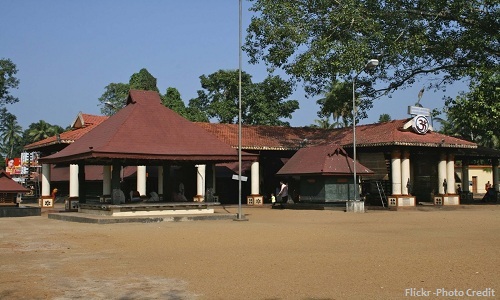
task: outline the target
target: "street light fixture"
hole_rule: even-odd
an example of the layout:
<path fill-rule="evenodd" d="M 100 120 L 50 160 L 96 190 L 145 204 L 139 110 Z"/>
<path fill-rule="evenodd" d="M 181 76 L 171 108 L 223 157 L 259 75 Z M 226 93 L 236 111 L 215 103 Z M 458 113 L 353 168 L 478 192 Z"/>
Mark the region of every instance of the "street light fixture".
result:
<path fill-rule="evenodd" d="M 357 115 L 356 100 L 355 90 L 356 80 L 361 73 L 366 70 L 375 68 L 379 63 L 378 59 L 370 59 L 362 69 L 354 76 L 352 89 L 353 95 L 352 99 L 353 111 L 353 174 L 354 182 L 353 180 L 354 192 L 354 201 L 357 201 L 358 187 L 357 183 L 356 156 L 356 119 Z"/>

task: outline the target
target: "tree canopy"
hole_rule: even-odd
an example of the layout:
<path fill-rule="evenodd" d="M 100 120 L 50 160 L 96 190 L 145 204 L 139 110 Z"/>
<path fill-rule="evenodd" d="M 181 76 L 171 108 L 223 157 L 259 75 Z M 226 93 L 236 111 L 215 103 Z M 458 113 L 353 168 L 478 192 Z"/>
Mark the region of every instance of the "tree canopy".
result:
<path fill-rule="evenodd" d="M 316 95 L 323 92 L 325 84 L 336 81 L 350 81 L 363 67 L 368 59 L 378 55 L 380 63 L 373 76 L 362 75 L 367 81 L 378 81 L 378 95 L 411 85 L 420 76 L 440 74 L 440 81 L 428 83 L 435 88 L 467 76 L 473 78 L 492 70 L 498 70 L 499 56 L 500 15 L 498 1 L 489 0 L 477 1 L 455 0 L 383 1 L 371 0 L 367 1 L 351 0 L 338 1 L 322 0 L 250 0 L 254 3 L 250 10 L 259 13 L 251 19 L 244 48 L 250 57 L 250 63 L 265 62 L 270 70 L 280 68 L 297 81 L 304 81 L 306 93 Z"/>
<path fill-rule="evenodd" d="M 242 123 L 253 125 L 282 125 L 289 126 L 288 122 L 280 120 L 282 118 L 291 118 L 291 114 L 300 106 L 297 100 L 286 100 L 293 92 L 292 84 L 276 76 L 270 76 L 260 83 L 253 83 L 249 74 L 242 71 L 241 78 L 242 102 L 241 106 L 242 116 Z M 221 123 L 228 123 L 233 124 L 238 122 L 239 106 L 239 70 L 220 70 L 207 76 L 205 75 L 200 76 L 201 85 L 203 89 L 198 91 L 198 97 L 190 100 L 189 106 L 204 112 L 209 119 L 215 118 Z"/>
<path fill-rule="evenodd" d="M 18 88 L 19 80 L 14 76 L 18 71 L 15 64 L 9 59 L 0 59 L 0 105 L 11 104 L 19 101 L 18 98 L 11 95 L 9 89 Z"/>
<path fill-rule="evenodd" d="M 442 132 L 451 135 L 456 135 L 475 142 L 483 146 L 500 149 L 500 91 L 498 88 L 500 85 L 500 72 L 483 76 L 476 81 L 472 81 L 470 85 L 470 91 L 467 93 L 462 93 L 457 97 L 453 99 L 449 97 L 445 102 L 445 112 L 447 116 L 447 120 L 443 124 Z"/>
<path fill-rule="evenodd" d="M 130 89 L 159 91 L 156 85 L 158 80 L 150 74 L 144 67 L 138 73 L 134 73 L 130 78 L 129 83 L 111 83 L 106 86 L 103 95 L 98 100 L 101 106 L 101 113 L 108 116 L 113 115 L 117 111 L 125 106 Z"/>

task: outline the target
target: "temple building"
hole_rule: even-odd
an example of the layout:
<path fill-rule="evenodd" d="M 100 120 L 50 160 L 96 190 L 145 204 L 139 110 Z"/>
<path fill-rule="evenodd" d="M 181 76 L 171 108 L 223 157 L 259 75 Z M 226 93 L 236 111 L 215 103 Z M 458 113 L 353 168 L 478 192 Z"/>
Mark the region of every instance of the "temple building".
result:
<path fill-rule="evenodd" d="M 221 203 L 237 203 L 238 191 L 234 177 L 238 171 L 238 124 L 192 123 L 162 105 L 158 93 L 150 91 L 137 91 L 131 90 L 125 107 L 110 117 L 79 114 L 73 125 L 73 130 L 26 146 L 26 150 L 40 152 L 42 197 L 49 197 L 52 182 L 66 186 L 68 197 L 84 203 L 95 196 L 100 201 L 113 201 L 113 190 L 122 190 L 127 199 L 130 192 L 136 192 L 145 200 L 152 193 L 157 193 L 163 201 L 175 201 L 181 192 L 187 201 L 217 201 Z M 428 120 L 420 115 L 412 115 L 407 119 L 357 126 L 356 135 L 357 162 L 371 172 L 359 173 L 356 184 L 363 199 L 395 208 L 411 207 L 424 202 L 439 205 L 456 205 L 470 197 L 468 180 L 461 180 L 469 177 L 469 162 L 478 158 L 491 162 L 493 189 L 499 191 L 498 162 L 500 151 L 481 148 L 477 144 L 433 131 Z M 353 157 L 353 128 L 326 129 L 303 127 L 253 126 L 243 125 L 241 133 L 242 175 L 250 179 L 243 183 L 243 198 L 252 205 L 261 205 L 274 192 L 280 180 L 288 181 L 291 199 L 298 202 L 304 185 L 297 174 L 278 172 L 302 149 L 330 145 L 339 146 L 346 155 Z M 320 198 L 326 192 L 320 188 L 314 196 L 311 189 L 303 192 L 316 202 L 344 201 L 351 200 L 352 192 L 341 198 Z M 457 191 L 458 181 L 467 181 L 462 186 L 462 196 Z M 348 166 L 344 171 L 345 177 L 354 172 Z M 317 156 L 311 150 L 308 160 L 313 161 Z M 461 165 L 459 173 L 454 169 L 458 161 Z M 53 178 L 58 171 L 61 178 Z"/>

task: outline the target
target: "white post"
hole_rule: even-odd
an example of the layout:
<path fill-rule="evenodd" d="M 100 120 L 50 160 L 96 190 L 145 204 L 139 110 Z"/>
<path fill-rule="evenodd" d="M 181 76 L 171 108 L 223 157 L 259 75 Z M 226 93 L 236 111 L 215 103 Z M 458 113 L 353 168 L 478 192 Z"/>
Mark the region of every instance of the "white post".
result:
<path fill-rule="evenodd" d="M 410 178 L 410 154 L 408 150 L 404 150 L 401 163 L 401 167 L 402 183 L 401 181 L 402 187 L 402 194 L 404 195 L 408 195 L 409 193 L 408 187 L 407 185 L 408 181 Z"/>
<path fill-rule="evenodd" d="M 205 179 L 206 165 L 197 165 L 197 196 L 205 196 L 204 188 L 205 184 Z"/>
<path fill-rule="evenodd" d="M 111 195 L 111 165 L 106 165 L 104 166 L 103 167 L 103 195 Z"/>
<path fill-rule="evenodd" d="M 454 155 L 449 153 L 446 167 L 447 175 L 447 189 L 446 193 L 451 194 L 455 194 L 455 181 L 454 162 Z"/>
<path fill-rule="evenodd" d="M 446 178 L 447 178 L 447 164 L 446 155 L 445 153 L 441 153 L 439 162 L 438 163 L 438 194 L 445 194 L 446 192 L 444 189 L 443 183 Z"/>
<path fill-rule="evenodd" d="M 69 167 L 70 174 L 69 198 L 78 198 L 79 194 L 79 181 L 78 177 L 79 167 L 77 164 L 70 164 L 70 169 Z"/>
<path fill-rule="evenodd" d="M 251 195 L 259 195 L 259 187 L 260 183 L 259 174 L 259 162 L 257 161 L 251 163 Z"/>
<path fill-rule="evenodd" d="M 137 166 L 137 190 L 140 194 L 142 196 L 146 195 L 146 166 Z"/>
<path fill-rule="evenodd" d="M 45 196 L 49 196 L 51 195 L 50 184 L 50 169 L 51 165 L 49 164 L 42 164 L 42 197 Z"/>
<path fill-rule="evenodd" d="M 392 175 L 391 173 L 392 181 L 392 194 L 395 195 L 401 195 L 402 190 L 401 187 L 401 156 L 401 152 L 398 150 L 393 150 L 391 154 L 391 163 Z"/>

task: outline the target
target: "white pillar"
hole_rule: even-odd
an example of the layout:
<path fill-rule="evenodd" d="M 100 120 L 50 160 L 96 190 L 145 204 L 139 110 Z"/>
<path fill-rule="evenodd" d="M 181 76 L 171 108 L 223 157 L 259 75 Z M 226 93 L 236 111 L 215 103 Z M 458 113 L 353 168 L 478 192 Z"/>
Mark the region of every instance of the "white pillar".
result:
<path fill-rule="evenodd" d="M 446 167 L 447 175 L 447 189 L 446 193 L 453 194 L 455 194 L 456 189 L 455 188 L 455 182 L 454 159 L 454 155 L 449 153 Z"/>
<path fill-rule="evenodd" d="M 103 195 L 111 195 L 111 165 L 106 165 L 104 166 L 103 167 Z"/>
<path fill-rule="evenodd" d="M 163 193 L 163 166 L 158 166 L 158 175 L 157 173 L 158 179 L 158 191 L 157 191 L 159 195 L 162 195 Z"/>
<path fill-rule="evenodd" d="M 76 164 L 70 164 L 69 170 L 70 172 L 70 180 L 69 185 L 70 183 L 69 190 L 69 197 L 72 198 L 78 198 L 79 194 L 79 178 L 78 180 L 79 166 Z"/>
<path fill-rule="evenodd" d="M 136 171 L 137 177 L 137 190 L 140 194 L 142 196 L 146 195 L 146 166 L 137 166 L 137 173 Z"/>
<path fill-rule="evenodd" d="M 409 193 L 408 189 L 407 184 L 410 178 L 410 154 L 408 150 L 405 150 L 403 153 L 401 164 L 402 185 L 402 194 L 404 195 L 408 195 Z"/>
<path fill-rule="evenodd" d="M 197 196 L 205 196 L 204 188 L 205 186 L 205 179 L 206 165 L 197 165 Z"/>
<path fill-rule="evenodd" d="M 51 195 L 50 184 L 50 169 L 51 165 L 49 164 L 42 164 L 42 195 L 40 196 L 49 196 Z"/>
<path fill-rule="evenodd" d="M 391 167 L 392 173 L 391 171 L 392 183 L 392 194 L 395 195 L 401 195 L 402 190 L 401 187 L 401 157 L 400 159 L 401 154 L 399 150 L 393 150 L 391 154 Z"/>
<path fill-rule="evenodd" d="M 259 162 L 257 161 L 251 163 L 251 195 L 259 195 L 259 187 L 260 183 L 259 174 Z"/>
<path fill-rule="evenodd" d="M 438 194 L 445 194 L 446 190 L 445 192 L 443 184 L 444 181 L 447 177 L 446 171 L 447 169 L 447 164 L 446 155 L 445 153 L 441 153 L 439 162 L 438 163 Z"/>

